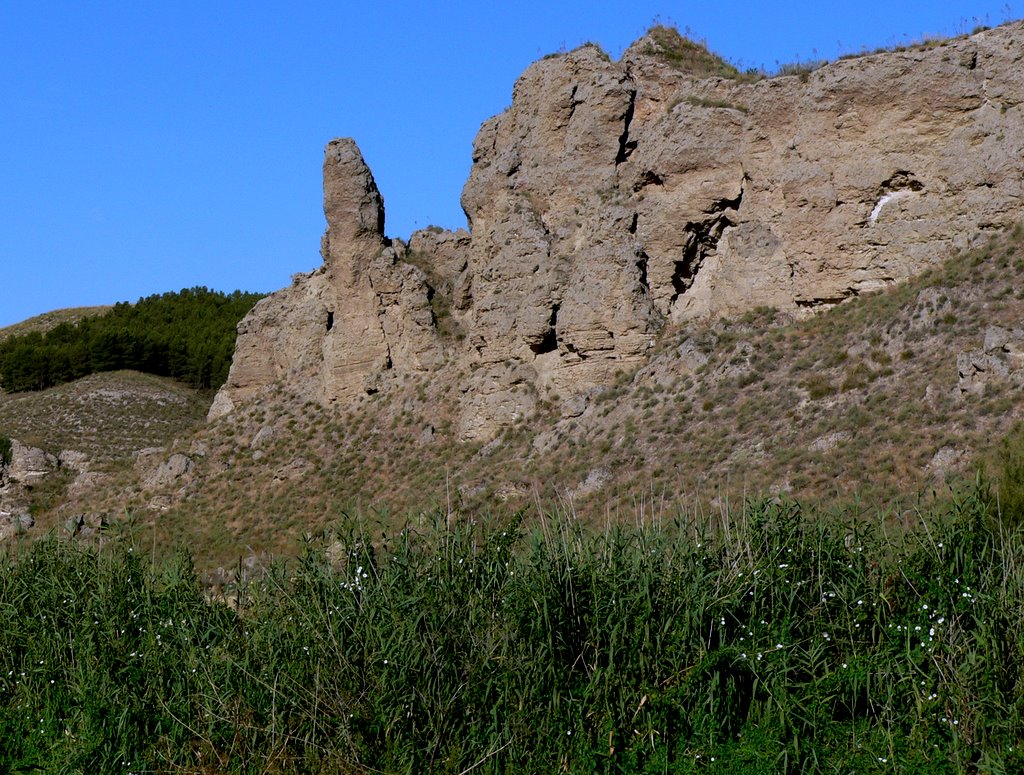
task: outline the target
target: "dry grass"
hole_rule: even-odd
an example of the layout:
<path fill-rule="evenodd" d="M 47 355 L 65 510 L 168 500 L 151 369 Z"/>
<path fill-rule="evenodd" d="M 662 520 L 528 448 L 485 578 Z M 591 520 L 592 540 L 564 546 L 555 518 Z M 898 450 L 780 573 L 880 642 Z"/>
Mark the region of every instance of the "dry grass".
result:
<path fill-rule="evenodd" d="M 721 57 L 709 50 L 702 42 L 698 42 L 684 36 L 674 27 L 662 25 L 655 25 L 646 33 L 649 42 L 643 52 L 656 57 L 685 74 L 700 77 L 720 77 L 738 79 L 745 77 L 740 71 Z"/>
<path fill-rule="evenodd" d="M 211 398 L 172 380 L 134 372 L 122 371 L 96 374 L 68 384 L 37 392 L 0 395 L 0 433 L 56 454 L 67 448 L 85 453 L 94 467 L 103 467 L 129 460 L 139 449 L 167 444 L 171 439 L 193 430 L 203 420 Z"/>
<path fill-rule="evenodd" d="M 103 405 L 110 424 L 97 432 L 98 421 L 82 419 L 59 390 L 52 393 L 59 409 L 16 410 L 11 396 L 0 401 L 0 430 L 52 449 L 79 445 L 75 433 L 92 433 L 96 444 L 120 432 L 122 450 L 164 443 L 183 433 L 171 448 L 194 459 L 193 474 L 164 488 L 146 489 L 136 480 L 122 479 L 87 505 L 95 511 L 133 515 L 159 546 L 188 541 L 203 564 L 234 562 L 242 554 L 293 552 L 304 535 L 345 514 L 373 515 L 394 523 L 434 507 L 457 515 L 558 505 L 594 521 L 650 519 L 694 499 L 708 506 L 742 500 L 745 495 L 785 491 L 822 505 L 855 495 L 877 506 L 944 489 L 946 481 L 968 476 L 1022 414 L 1018 386 L 997 378 L 980 396 L 959 396 L 956 355 L 981 348 L 987 325 L 1016 326 L 1024 316 L 1024 297 L 1017 291 L 1024 268 L 1024 233 L 998 239 L 919 278 L 797 323 L 764 308 L 737 319 L 665 331 L 649 363 L 594 397 L 582 417 L 562 418 L 559 401 L 540 395 L 540 411 L 486 445 L 461 443 L 456 437 L 456 379 L 415 380 L 337 411 L 299 401 L 283 390 L 208 426 L 200 423 L 205 403 L 164 405 L 177 420 L 149 420 L 150 427 L 120 428 L 109 403 Z M 709 362 L 695 371 L 687 370 L 677 351 L 687 341 L 706 354 Z M 942 467 L 931 464 L 939 450 L 953 462 Z M 599 486 L 579 489 L 592 473 Z"/>
<path fill-rule="evenodd" d="M 579 517 L 596 521 L 651 519 L 695 498 L 707 506 L 742 500 L 745 495 L 785 491 L 823 505 L 855 495 L 877 506 L 945 490 L 946 481 L 973 476 L 974 466 L 1022 414 L 1017 386 L 996 379 L 982 395 L 959 397 L 956 354 L 981 348 L 987 325 L 1013 326 L 1024 317 L 1024 300 L 1017 293 L 1024 264 L 1020 233 L 985 246 L 917 279 L 796 323 L 768 309 L 704 327 L 689 326 L 665 332 L 650 363 L 595 397 L 582 417 L 561 418 L 559 402 L 542 395 L 539 414 L 507 429 L 490 445 L 460 443 L 454 431 L 456 400 L 451 380 L 413 381 L 389 393 L 370 396 L 339 412 L 296 401 L 284 391 L 200 430 L 195 437 L 208 451 L 196 460 L 195 478 L 162 494 L 137 487 L 118 503 L 148 521 L 159 543 L 190 540 L 204 562 L 229 562 L 248 552 L 291 552 L 304 533 L 319 529 L 343 514 L 373 515 L 397 523 L 412 514 L 438 508 L 461 515 L 551 505 L 570 506 Z M 691 373 L 675 353 L 688 339 L 709 356 L 708 364 Z M 157 496 L 170 496 L 168 509 L 153 513 L 146 506 Z M 930 465 L 939 450 L 956 459 L 951 467 Z M 592 472 L 601 486 L 573 495 Z M 272 437 L 253 447 L 253 440 L 262 428 L 272 428 Z M 188 454 L 190 438 L 177 447 Z"/>
<path fill-rule="evenodd" d="M 28 334 L 34 332 L 44 333 L 63 323 L 73 324 L 84 318 L 100 315 L 110 310 L 111 306 L 92 306 L 86 307 L 68 308 L 47 312 L 12 325 L 0 328 L 0 341 L 12 336 Z"/>

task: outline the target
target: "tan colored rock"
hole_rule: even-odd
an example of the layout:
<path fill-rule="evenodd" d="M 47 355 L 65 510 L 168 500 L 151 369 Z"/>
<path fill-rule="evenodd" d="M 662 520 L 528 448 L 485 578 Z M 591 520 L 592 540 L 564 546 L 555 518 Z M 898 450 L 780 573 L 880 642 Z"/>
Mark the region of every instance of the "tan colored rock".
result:
<path fill-rule="evenodd" d="M 60 464 L 57 457 L 40 449 L 27 445 L 16 439 L 11 439 L 11 459 L 9 464 L 6 468 L 6 473 L 10 480 L 25 486 L 31 486 L 41 481 L 47 476 L 57 470 Z"/>
<path fill-rule="evenodd" d="M 156 489 L 163 488 L 173 485 L 179 485 L 184 483 L 194 467 L 193 460 L 184 454 L 176 453 L 162 461 L 142 478 L 143 485 L 148 488 Z"/>
<path fill-rule="evenodd" d="M 403 259 L 383 234 L 384 216 L 383 199 L 353 140 L 340 138 L 327 145 L 324 162 L 324 210 L 328 225 L 320 247 L 324 265 L 313 273 L 296 275 L 291 286 L 261 300 L 239 325 L 236 351 L 227 383 L 211 405 L 210 420 L 222 416 L 275 384 L 285 384 L 299 397 L 323 403 L 344 402 L 378 389 L 381 373 L 391 370 L 420 371 L 435 368 L 441 361 L 441 347 L 435 336 L 427 282 L 423 271 Z"/>
<path fill-rule="evenodd" d="M 616 372 L 641 366 L 664 324 L 738 313 L 770 305 L 795 318 L 911 277 L 965 246 L 1024 217 L 1024 23 L 1016 23 L 938 45 L 842 60 L 808 74 L 753 81 L 698 73 L 730 73 L 727 65 L 697 51 L 697 66 L 680 67 L 672 39 L 651 32 L 614 62 L 592 45 L 529 66 L 514 86 L 511 108 L 484 123 L 474 143 L 472 169 L 461 199 L 471 231 L 451 233 L 430 229 L 411 235 L 408 246 L 384 237 L 384 202 L 353 140 L 332 140 L 325 153 L 323 267 L 259 303 L 242 323 L 230 379 L 210 410 L 214 418 L 277 383 L 320 404 L 347 403 L 418 373 L 465 373 L 458 426 L 462 438 L 482 440 L 534 408 L 536 390 L 571 395 L 611 381 Z M 922 326 L 937 313 L 933 300 L 920 299 Z M 972 357 L 967 380 L 996 363 Z"/>

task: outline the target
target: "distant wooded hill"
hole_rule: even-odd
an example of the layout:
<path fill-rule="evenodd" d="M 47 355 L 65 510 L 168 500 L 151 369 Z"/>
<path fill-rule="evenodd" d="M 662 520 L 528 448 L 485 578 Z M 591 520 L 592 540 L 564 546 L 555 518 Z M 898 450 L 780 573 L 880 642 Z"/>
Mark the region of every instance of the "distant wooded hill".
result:
<path fill-rule="evenodd" d="M 263 295 L 238 291 L 227 294 L 201 287 L 144 297 L 134 304 L 121 302 L 102 315 L 84 318 L 76 323 L 63 323 L 45 332 L 34 332 L 12 336 L 0 342 L 0 387 L 9 392 L 43 389 L 97 372 L 128 369 L 179 379 L 197 388 L 217 388 L 226 380 L 234 349 L 237 323 Z"/>

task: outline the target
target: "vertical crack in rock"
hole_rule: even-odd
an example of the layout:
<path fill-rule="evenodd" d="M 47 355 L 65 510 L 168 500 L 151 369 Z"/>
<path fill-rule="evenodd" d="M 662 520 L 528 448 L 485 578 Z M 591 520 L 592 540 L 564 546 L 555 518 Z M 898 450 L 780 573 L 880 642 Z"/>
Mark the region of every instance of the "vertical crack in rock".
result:
<path fill-rule="evenodd" d="M 383 294 L 374 287 L 372 274 L 367 272 L 367 282 L 370 290 L 376 302 L 377 309 L 376 314 L 377 324 L 380 329 L 381 340 L 385 349 L 383 366 L 382 371 L 386 371 L 393 368 L 393 362 L 391 350 L 391 343 L 388 338 L 387 332 L 387 328 L 384 322 L 387 312 L 386 306 Z M 369 386 L 366 391 L 369 394 L 377 392 L 377 388 L 370 389 Z"/>
<path fill-rule="evenodd" d="M 578 105 L 582 104 L 582 100 L 577 100 L 576 95 L 579 88 L 579 84 L 574 84 L 569 98 L 570 104 L 569 113 L 565 122 L 566 127 L 571 121 Z"/>
<path fill-rule="evenodd" d="M 711 217 L 697 222 L 688 222 L 683 231 L 688 235 L 684 246 L 682 259 L 674 262 L 674 269 L 671 280 L 673 291 L 669 304 L 672 304 L 692 287 L 697 275 L 707 256 L 714 254 L 721 237 L 727 227 L 735 225 L 729 216 L 740 208 L 744 192 L 744 186 L 742 182 L 738 195 L 732 199 L 724 198 L 714 201 L 705 212 Z"/>
<path fill-rule="evenodd" d="M 634 114 L 637 90 L 633 89 L 629 93 L 629 103 L 627 107 L 623 118 L 624 122 L 624 128 L 622 133 L 619 138 L 619 148 L 615 160 L 615 164 L 618 165 L 626 161 L 631 154 L 637 147 L 637 141 L 630 141 L 629 136 L 630 127 Z"/>
<path fill-rule="evenodd" d="M 530 345 L 532 351 L 538 355 L 555 351 L 558 349 L 557 327 L 557 318 L 560 305 L 556 303 L 552 307 L 548 329 L 540 340 Z"/>
<path fill-rule="evenodd" d="M 649 291 L 648 270 L 648 266 L 649 256 L 642 250 L 638 252 L 637 257 L 636 266 L 640 273 L 639 281 L 645 292 Z"/>

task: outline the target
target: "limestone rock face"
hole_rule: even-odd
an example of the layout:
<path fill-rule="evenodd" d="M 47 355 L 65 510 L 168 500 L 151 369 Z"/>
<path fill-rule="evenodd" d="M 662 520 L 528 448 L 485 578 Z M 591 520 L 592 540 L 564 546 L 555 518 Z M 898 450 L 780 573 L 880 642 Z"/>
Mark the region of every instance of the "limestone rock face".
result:
<path fill-rule="evenodd" d="M 615 63 L 594 45 L 542 60 L 529 67 L 514 86 L 511 108 L 482 124 L 473 147 L 473 166 L 462 197 L 470 232 L 430 229 L 414 234 L 407 244 L 385 238 L 383 199 L 353 140 L 334 140 L 325 152 L 323 267 L 257 305 L 241 325 L 232 373 L 210 412 L 214 417 L 279 382 L 319 403 L 347 402 L 412 375 L 459 368 L 462 438 L 483 440 L 534 407 L 537 389 L 570 396 L 611 381 L 616 371 L 641 364 L 663 326 L 696 318 L 731 315 L 765 305 L 798 317 L 908 278 L 969 245 L 975 238 L 1024 218 L 1024 23 L 1014 23 L 944 44 L 842 60 L 808 74 L 757 80 L 695 76 L 678 68 L 658 39 L 643 37 Z"/>
<path fill-rule="evenodd" d="M 6 469 L 6 476 L 15 482 L 29 486 L 36 484 L 58 469 L 59 463 L 57 457 L 40 449 L 25 444 L 16 439 L 11 439 L 11 460 Z"/>
<path fill-rule="evenodd" d="M 1009 330 L 998 326 L 989 326 L 985 333 L 983 349 L 960 353 L 957 357 L 958 383 L 957 393 L 977 395 L 983 393 L 988 383 L 998 379 L 1009 379 L 1018 386 L 1024 383 L 1024 329 Z"/>
<path fill-rule="evenodd" d="M 33 525 L 33 520 L 29 513 L 29 491 L 59 469 L 61 464 L 57 457 L 40 449 L 28 445 L 16 439 L 11 439 L 11 452 L 9 462 L 0 461 L 0 543 L 8 539 L 20 535 Z"/>
<path fill-rule="evenodd" d="M 385 237 L 383 199 L 355 143 L 349 138 L 328 143 L 323 166 L 324 209 L 328 224 L 321 246 L 323 266 L 310 274 L 296 275 L 290 287 L 262 299 L 239 324 L 236 350 L 227 382 L 215 399 L 210 412 L 211 420 L 233 410 L 238 403 L 254 399 L 261 390 L 282 382 L 307 399 L 323 403 L 343 402 L 378 389 L 385 371 L 424 371 L 440 365 L 442 351 L 435 334 L 426 277 L 422 269 L 401 260 L 398 251 Z"/>

